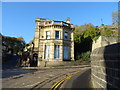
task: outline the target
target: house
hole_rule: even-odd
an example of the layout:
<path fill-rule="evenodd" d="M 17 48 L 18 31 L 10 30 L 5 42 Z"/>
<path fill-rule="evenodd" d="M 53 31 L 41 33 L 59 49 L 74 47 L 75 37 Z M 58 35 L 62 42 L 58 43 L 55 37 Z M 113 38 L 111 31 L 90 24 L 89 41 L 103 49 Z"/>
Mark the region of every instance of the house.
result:
<path fill-rule="evenodd" d="M 41 61 L 63 61 L 74 60 L 74 46 L 73 35 L 73 31 L 74 29 L 73 24 L 70 24 L 70 20 L 69 18 L 65 21 L 67 22 L 62 21 L 48 20 L 50 19 L 37 18 L 36 21 L 36 28 L 34 40 L 34 47 L 33 54 L 37 54 L 38 58 L 38 66 L 40 66 L 39 63 Z"/>

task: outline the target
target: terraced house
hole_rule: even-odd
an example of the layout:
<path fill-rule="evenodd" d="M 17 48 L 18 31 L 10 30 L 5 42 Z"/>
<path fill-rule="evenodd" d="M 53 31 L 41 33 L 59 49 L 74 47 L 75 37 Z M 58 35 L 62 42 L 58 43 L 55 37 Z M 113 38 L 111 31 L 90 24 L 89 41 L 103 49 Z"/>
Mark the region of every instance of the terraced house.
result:
<path fill-rule="evenodd" d="M 48 20 L 50 19 L 37 18 L 36 21 L 36 28 L 34 40 L 34 49 L 33 53 L 39 54 L 38 55 L 38 65 L 39 67 L 39 62 L 42 61 L 59 61 L 74 60 L 74 49 L 73 32 L 73 28 L 74 30 L 73 24 L 70 24 L 70 20 L 71 19 L 67 18 L 66 22 L 62 21 Z"/>

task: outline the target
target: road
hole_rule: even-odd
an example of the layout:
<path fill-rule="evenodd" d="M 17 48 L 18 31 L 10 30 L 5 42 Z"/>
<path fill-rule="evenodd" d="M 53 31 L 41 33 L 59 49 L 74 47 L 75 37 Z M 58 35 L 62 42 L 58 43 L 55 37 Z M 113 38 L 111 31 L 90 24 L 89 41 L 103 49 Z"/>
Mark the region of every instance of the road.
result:
<path fill-rule="evenodd" d="M 87 69 L 83 70 L 76 74 L 72 76 L 73 77 L 64 82 L 64 84 L 60 87 L 63 88 L 71 88 L 75 89 L 82 88 L 89 90 L 93 90 L 90 88 L 92 87 L 91 84 L 91 77 L 90 79 L 91 70 L 90 69 Z"/>
<path fill-rule="evenodd" d="M 71 77 L 71 78 L 68 79 L 70 79 L 73 78 L 70 76 L 75 75 L 76 75 L 76 74 L 85 70 L 89 68 L 90 67 L 83 67 L 79 66 L 81 67 L 77 66 L 79 67 L 69 67 L 65 68 L 67 67 L 59 68 L 50 68 L 38 69 L 37 71 L 33 71 L 25 74 L 21 74 L 8 77 L 3 78 L 2 84 L 3 88 L 27 88 L 31 90 L 35 90 L 33 89 L 37 88 L 41 89 L 46 88 L 53 88 L 51 87 L 57 83 L 55 82 L 57 82 L 64 78 L 65 79 L 64 82 L 67 81 L 68 77 L 70 77 Z"/>
<path fill-rule="evenodd" d="M 89 83 L 88 83 L 90 80 L 90 70 L 87 70 L 91 67 L 87 67 L 83 65 L 70 67 L 65 67 L 47 68 L 36 68 L 38 67 L 30 68 L 29 67 L 23 68 L 18 68 L 16 67 L 17 61 L 18 56 L 14 56 L 13 58 L 2 65 L 2 87 L 5 88 L 22 88 L 20 89 L 26 88 L 32 90 L 34 90 L 36 88 L 42 89 L 44 88 L 48 88 L 52 90 L 55 88 L 85 88 L 89 88 Z"/>
<path fill-rule="evenodd" d="M 28 69 L 16 68 L 12 69 L 14 68 L 10 69 L 8 69 L 2 70 L 2 78 L 7 78 L 12 77 L 18 75 L 30 73 L 32 73 L 38 70 L 34 69 L 35 70 L 30 69 Z"/>

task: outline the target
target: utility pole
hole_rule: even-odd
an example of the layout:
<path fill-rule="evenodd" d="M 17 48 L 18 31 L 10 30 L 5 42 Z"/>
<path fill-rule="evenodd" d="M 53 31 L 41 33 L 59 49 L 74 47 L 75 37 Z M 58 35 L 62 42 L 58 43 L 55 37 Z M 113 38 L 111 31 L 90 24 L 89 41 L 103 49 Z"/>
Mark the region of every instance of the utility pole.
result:
<path fill-rule="evenodd" d="M 101 26 L 103 23 L 103 19 L 101 17 Z"/>
<path fill-rule="evenodd" d="M 102 28 L 101 29 L 101 36 L 103 36 L 103 32 L 104 28 L 103 19 L 101 17 L 101 24 Z"/>

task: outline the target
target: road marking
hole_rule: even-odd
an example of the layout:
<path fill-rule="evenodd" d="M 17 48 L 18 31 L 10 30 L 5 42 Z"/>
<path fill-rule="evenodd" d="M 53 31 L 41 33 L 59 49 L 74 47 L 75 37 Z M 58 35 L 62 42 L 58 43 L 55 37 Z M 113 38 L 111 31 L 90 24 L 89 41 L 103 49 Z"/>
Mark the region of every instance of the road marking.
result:
<path fill-rule="evenodd" d="M 50 89 L 51 90 L 53 90 L 54 87 L 66 78 L 65 76 L 64 78 L 55 83 Z"/>
<path fill-rule="evenodd" d="M 72 73 L 69 75 L 63 78 L 54 84 L 50 89 L 51 90 L 56 90 L 65 80 L 69 79 L 74 75 L 78 73 L 80 71 L 75 71 L 77 72 Z"/>
<path fill-rule="evenodd" d="M 65 81 L 65 79 L 63 80 L 56 85 L 53 90 L 56 90 L 59 86 L 60 85 Z"/>

